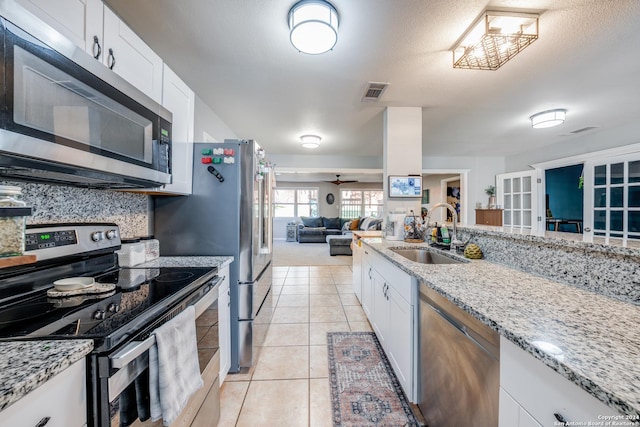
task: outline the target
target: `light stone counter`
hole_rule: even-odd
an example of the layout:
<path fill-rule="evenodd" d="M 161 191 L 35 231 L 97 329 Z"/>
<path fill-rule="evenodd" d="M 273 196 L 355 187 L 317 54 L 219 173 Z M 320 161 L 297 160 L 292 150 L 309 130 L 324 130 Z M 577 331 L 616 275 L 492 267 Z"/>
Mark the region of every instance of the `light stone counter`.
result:
<path fill-rule="evenodd" d="M 149 268 L 172 267 L 201 267 L 222 268 L 229 265 L 235 259 L 231 256 L 173 256 L 171 257 L 163 257 L 137 265 L 133 268 Z"/>
<path fill-rule="evenodd" d="M 0 342 L 0 411 L 4 409 L 70 366 L 75 362 L 83 358 L 93 350 L 93 340 L 51 340 L 49 341 L 24 341 Z"/>
<path fill-rule="evenodd" d="M 414 247 L 427 245 L 388 241 L 381 239 L 363 239 L 365 244 L 375 250 L 395 265 L 418 279 L 544 363 L 606 404 L 625 414 L 640 415 L 640 306 L 629 303 L 484 260 L 468 260 L 465 264 L 431 265 L 414 263 L 388 249 L 394 247 Z M 562 354 L 554 356 L 535 346 L 534 342 L 550 343 L 562 349 Z M 536 253 L 532 250 L 529 262 L 536 263 Z"/>

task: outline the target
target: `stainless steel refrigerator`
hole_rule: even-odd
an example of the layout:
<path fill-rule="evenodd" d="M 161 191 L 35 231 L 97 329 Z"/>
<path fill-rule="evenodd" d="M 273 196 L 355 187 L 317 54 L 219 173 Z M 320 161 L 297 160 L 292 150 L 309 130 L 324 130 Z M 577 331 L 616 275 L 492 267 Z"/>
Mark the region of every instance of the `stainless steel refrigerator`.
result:
<path fill-rule="evenodd" d="M 233 256 L 234 260 L 230 267 L 231 372 L 238 372 L 253 365 L 254 346 L 261 345 L 268 328 L 272 313 L 271 294 L 272 224 L 271 201 L 274 179 L 272 169 L 266 160 L 263 149 L 253 140 L 225 140 L 224 143 L 194 143 L 193 168 L 193 187 L 191 196 L 163 197 L 154 197 L 154 234 L 160 241 L 160 255 L 165 256 Z"/>

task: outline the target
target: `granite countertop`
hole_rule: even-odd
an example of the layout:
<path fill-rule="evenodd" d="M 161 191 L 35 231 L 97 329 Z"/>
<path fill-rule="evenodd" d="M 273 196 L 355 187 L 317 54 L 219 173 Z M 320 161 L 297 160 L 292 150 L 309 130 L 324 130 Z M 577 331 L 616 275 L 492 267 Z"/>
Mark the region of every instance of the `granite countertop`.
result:
<path fill-rule="evenodd" d="M 609 406 L 625 414 L 640 415 L 640 307 L 638 306 L 483 260 L 469 260 L 464 264 L 421 264 L 410 261 L 388 249 L 395 247 L 423 247 L 427 244 L 412 244 L 381 239 L 363 239 L 366 244 L 404 271 L 415 277 L 538 359 Z M 554 354 L 537 347 L 535 343 L 550 343 L 560 349 L 560 354 Z"/>
<path fill-rule="evenodd" d="M 24 341 L 0 342 L 0 403 L 0 411 L 4 409 L 70 366 L 75 362 L 83 358 L 93 350 L 93 340 L 60 340 L 50 341 Z"/>
<path fill-rule="evenodd" d="M 161 257 L 151 261 L 136 265 L 134 268 L 148 268 L 171 267 L 201 267 L 222 268 L 229 265 L 235 259 L 231 256 L 174 256 L 170 257 Z"/>

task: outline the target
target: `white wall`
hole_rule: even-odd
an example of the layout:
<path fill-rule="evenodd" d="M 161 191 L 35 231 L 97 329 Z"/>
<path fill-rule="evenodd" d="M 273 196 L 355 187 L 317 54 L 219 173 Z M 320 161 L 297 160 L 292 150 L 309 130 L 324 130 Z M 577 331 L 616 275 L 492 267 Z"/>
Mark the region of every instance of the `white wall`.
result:
<path fill-rule="evenodd" d="M 194 135 L 194 142 L 201 142 L 205 141 L 204 132 L 205 132 L 216 140 L 216 142 L 224 142 L 224 139 L 237 139 L 239 138 L 222 120 L 203 100 L 196 95 L 195 100 Z M 251 139 L 253 136 L 243 136 L 243 138 Z"/>
<path fill-rule="evenodd" d="M 338 186 L 327 182 L 298 182 L 276 181 L 276 188 L 318 188 L 319 192 L 319 215 L 330 218 L 339 217 L 340 211 L 339 211 L 341 202 L 340 195 L 340 190 L 359 189 L 382 189 L 382 183 L 351 183 Z M 286 239 L 286 225 L 290 222 L 300 223 L 299 217 L 286 218 L 274 218 L 273 225 L 274 235 L 274 239 Z M 335 202 L 330 206 L 326 201 L 326 197 L 330 193 L 334 194 Z"/>

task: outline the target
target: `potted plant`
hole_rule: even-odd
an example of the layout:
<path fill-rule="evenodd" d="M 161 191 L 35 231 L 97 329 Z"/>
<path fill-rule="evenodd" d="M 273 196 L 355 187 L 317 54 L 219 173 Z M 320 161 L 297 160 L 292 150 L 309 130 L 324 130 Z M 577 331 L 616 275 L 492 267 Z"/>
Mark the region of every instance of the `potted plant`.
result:
<path fill-rule="evenodd" d="M 496 203 L 495 194 L 495 187 L 494 185 L 490 185 L 484 190 L 487 195 L 489 196 L 488 207 L 489 209 L 495 208 Z"/>

